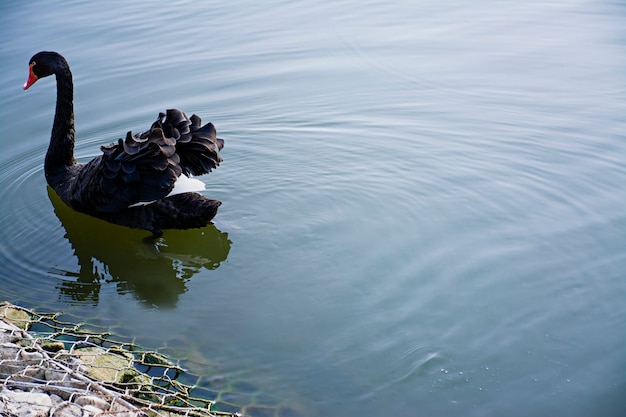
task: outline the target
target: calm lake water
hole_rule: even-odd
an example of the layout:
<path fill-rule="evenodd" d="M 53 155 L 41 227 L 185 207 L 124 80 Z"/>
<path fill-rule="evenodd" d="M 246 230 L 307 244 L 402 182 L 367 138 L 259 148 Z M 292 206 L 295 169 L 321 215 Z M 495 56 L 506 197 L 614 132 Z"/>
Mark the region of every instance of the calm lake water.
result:
<path fill-rule="evenodd" d="M 322 416 L 626 416 L 626 6 L 620 1 L 518 1 L 278 2 L 169 2 L 5 1 L 0 5 L 1 205 L 0 298 L 41 310 L 63 311 L 86 322 L 105 324 L 151 348 L 178 349 L 192 371 L 204 376 L 200 385 L 221 392 L 222 409 L 251 403 L 279 407 L 281 415 Z M 76 158 L 85 162 L 99 153 L 100 146 L 149 127 L 159 112 L 174 106 L 213 122 L 226 142 L 223 165 L 203 179 L 209 196 L 224 201 L 213 227 L 186 232 L 169 231 L 153 245 L 141 241 L 146 233 L 107 224 L 69 210 L 47 190 L 42 167 L 54 115 L 55 79 L 41 80 L 25 94 L 28 59 L 39 50 L 57 50 L 67 58 L 75 76 Z M 256 415 L 268 415 L 277 410 L 257 408 Z"/>

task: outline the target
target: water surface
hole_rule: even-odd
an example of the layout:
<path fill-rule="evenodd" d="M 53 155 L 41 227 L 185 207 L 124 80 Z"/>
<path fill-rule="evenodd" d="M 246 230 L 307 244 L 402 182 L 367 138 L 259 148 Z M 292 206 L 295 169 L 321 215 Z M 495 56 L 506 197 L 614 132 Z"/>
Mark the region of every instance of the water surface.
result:
<path fill-rule="evenodd" d="M 56 310 L 109 325 L 152 348 L 182 349 L 181 357 L 191 357 L 207 389 L 224 380 L 232 389 L 222 405 L 255 403 L 288 407 L 281 411 L 299 415 L 604 416 L 624 415 L 626 300 L 626 135 L 626 7 L 617 1 L 490 1 L 473 4 L 450 0 L 441 2 L 358 3 L 354 2 L 181 2 L 157 5 L 145 2 L 3 2 L 1 9 L 1 205 L 0 297 L 32 308 Z M 54 112 L 55 80 L 41 80 L 25 94 L 28 58 L 42 49 L 64 53 L 75 75 L 76 157 L 85 162 L 129 130 L 144 131 L 165 108 L 176 107 L 214 123 L 226 142 L 223 165 L 205 178 L 208 196 L 223 201 L 214 226 L 188 232 L 170 231 L 151 245 L 144 242 L 145 232 L 114 226 L 68 210 L 46 186 L 42 168 Z"/>

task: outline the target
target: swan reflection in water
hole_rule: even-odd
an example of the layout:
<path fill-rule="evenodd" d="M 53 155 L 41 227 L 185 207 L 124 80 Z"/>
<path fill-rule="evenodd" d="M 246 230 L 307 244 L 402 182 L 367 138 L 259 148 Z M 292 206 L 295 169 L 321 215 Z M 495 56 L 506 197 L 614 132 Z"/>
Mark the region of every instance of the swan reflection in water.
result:
<path fill-rule="evenodd" d="M 74 281 L 67 280 L 58 285 L 61 297 L 80 302 L 98 303 L 101 286 L 108 282 L 115 283 L 119 294 L 131 293 L 144 305 L 162 308 L 174 307 L 180 295 L 187 291 L 186 282 L 195 274 L 203 269 L 212 270 L 217 268 L 227 259 L 231 243 L 227 233 L 222 232 L 212 224 L 200 229 L 176 230 L 167 230 L 161 238 L 155 239 L 147 237 L 146 231 L 111 224 L 99 219 L 74 211 L 61 201 L 57 194 L 48 186 L 48 195 L 55 211 L 66 232 L 65 236 L 71 245 L 79 264 L 79 272 L 55 271 L 53 272 L 70 277 L 76 277 Z"/>

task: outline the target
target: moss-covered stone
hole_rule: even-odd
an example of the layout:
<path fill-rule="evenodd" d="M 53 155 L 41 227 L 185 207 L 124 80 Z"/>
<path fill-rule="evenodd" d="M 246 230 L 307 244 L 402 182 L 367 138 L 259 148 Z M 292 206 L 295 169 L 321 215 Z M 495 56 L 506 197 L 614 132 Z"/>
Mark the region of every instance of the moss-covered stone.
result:
<path fill-rule="evenodd" d="M 175 365 L 169 360 L 164 356 L 158 353 L 154 352 L 144 352 L 142 355 L 142 363 L 147 364 L 163 365 L 165 366 L 174 367 Z"/>
<path fill-rule="evenodd" d="M 23 330 L 27 330 L 29 327 L 31 322 L 31 318 L 29 314 L 25 311 L 12 305 L 7 303 L 3 303 L 0 307 L 0 320 L 4 320 L 18 327 Z"/>
<path fill-rule="evenodd" d="M 104 349 L 97 347 L 86 347 L 76 349 L 71 353 L 81 360 L 85 366 L 85 373 L 92 378 L 101 381 L 119 383 L 128 381 L 134 377 L 138 372 L 133 366 L 132 360 L 124 356 L 108 352 Z"/>
<path fill-rule="evenodd" d="M 65 347 L 64 343 L 60 341 L 54 340 L 50 340 L 42 339 L 40 342 L 42 348 L 48 352 L 56 353 L 64 349 Z"/>

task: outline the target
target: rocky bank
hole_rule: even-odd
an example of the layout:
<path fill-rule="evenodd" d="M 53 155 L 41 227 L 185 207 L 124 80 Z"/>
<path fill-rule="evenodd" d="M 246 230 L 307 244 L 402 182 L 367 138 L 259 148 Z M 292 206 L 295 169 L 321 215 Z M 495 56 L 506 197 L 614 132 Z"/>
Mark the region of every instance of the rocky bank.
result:
<path fill-rule="evenodd" d="M 138 371 L 133 365 L 133 356 L 122 349 L 106 349 L 96 346 L 82 346 L 72 345 L 69 351 L 62 337 L 56 339 L 43 338 L 26 330 L 32 319 L 26 310 L 6 303 L 0 306 L 0 415 L 26 417 L 89 417 L 93 416 L 122 417 L 157 416 L 201 416 L 232 415 L 193 407 L 183 407 L 158 401 L 160 397 L 150 384 L 150 377 Z"/>

